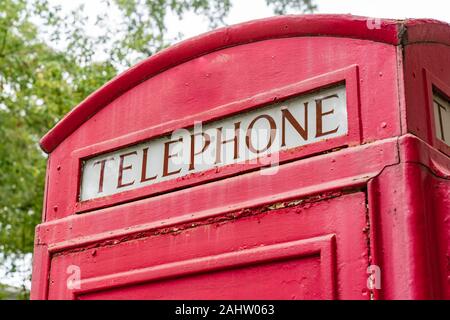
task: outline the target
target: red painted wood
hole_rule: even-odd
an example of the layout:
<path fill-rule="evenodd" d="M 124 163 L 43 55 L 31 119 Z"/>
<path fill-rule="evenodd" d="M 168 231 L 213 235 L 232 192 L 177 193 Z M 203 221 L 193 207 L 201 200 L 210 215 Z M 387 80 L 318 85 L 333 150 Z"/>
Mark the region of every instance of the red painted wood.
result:
<path fill-rule="evenodd" d="M 415 134 L 428 143 L 450 156 L 450 147 L 449 147 L 436 138 L 432 101 L 433 97 L 432 87 L 434 86 L 439 89 L 442 93 L 450 97 L 450 46 L 444 45 L 419 43 L 406 46 L 405 53 L 405 63 L 404 67 L 405 77 L 405 94 L 408 107 L 406 115 L 408 127 L 408 131 Z"/>
<path fill-rule="evenodd" d="M 359 72 L 360 104 L 375 106 L 370 108 L 360 108 L 360 125 L 361 141 L 366 142 L 398 135 L 400 131 L 398 110 L 388 106 L 398 103 L 398 93 L 396 87 L 397 70 L 395 65 L 396 53 L 395 47 L 372 42 L 363 43 L 359 40 L 339 38 L 298 38 L 280 39 L 254 43 L 225 49 L 193 60 L 155 76 L 126 93 L 97 113 L 78 130 L 64 141 L 51 155 L 52 165 L 49 169 L 54 182 L 49 187 L 49 193 L 56 195 L 48 200 L 48 221 L 73 213 L 77 206 L 78 182 L 78 175 L 67 173 L 78 169 L 79 162 L 71 153 L 76 150 L 101 143 L 114 144 L 115 139 L 126 140 L 128 135 L 139 135 L 144 130 L 151 130 L 149 134 L 161 134 L 162 130 L 149 128 L 167 128 L 176 121 L 193 124 L 193 119 L 200 121 L 210 120 L 210 110 L 220 109 L 221 114 L 238 112 L 247 106 L 236 102 L 270 91 L 304 81 L 312 82 L 315 77 L 331 77 L 326 75 L 343 69 L 348 70 L 351 66 L 358 65 Z M 146 192 L 142 190 L 136 190 L 124 195 L 116 195 L 105 202 L 114 202 L 147 195 L 154 189 L 148 188 Z M 168 182 L 156 192 L 198 182 L 193 175 L 192 181 L 185 179 L 180 186 L 180 181 Z M 213 172 L 202 177 L 203 180 L 213 180 L 237 170 Z M 337 146 L 331 139 L 328 144 L 315 150 L 318 146 L 312 146 L 309 154 L 322 150 L 332 149 Z M 354 137 L 349 138 L 341 144 L 357 144 Z M 97 200 L 92 206 L 102 206 L 104 200 Z M 317 52 L 323 52 L 323 59 L 317 60 Z M 79 209 L 89 208 L 88 204 Z M 332 82 L 339 78 L 334 77 Z M 330 56 L 334 59 L 324 58 Z"/>
<path fill-rule="evenodd" d="M 46 245 L 40 242 L 40 234 L 37 230 L 33 255 L 32 282 L 32 289 L 30 294 L 30 298 L 34 300 L 40 299 L 41 300 L 48 298 L 48 283 L 50 266 L 51 260 L 50 253 Z"/>
<path fill-rule="evenodd" d="M 404 22 L 404 26 L 406 33 L 403 39 L 403 44 L 407 45 L 421 43 L 432 43 L 446 45 L 450 45 L 450 39 L 448 35 L 449 24 L 444 22 L 432 19 L 409 19 Z"/>
<path fill-rule="evenodd" d="M 384 276 L 382 287 L 379 298 L 386 299 L 450 299 L 447 280 L 450 275 L 447 258 L 449 253 L 448 230 L 448 218 L 450 210 L 450 180 L 437 178 L 420 165 L 413 163 L 404 163 L 398 166 L 388 168 L 376 179 L 370 184 L 371 196 L 368 201 L 373 205 L 368 210 L 372 212 L 374 227 L 374 252 L 376 264 L 380 265 Z M 383 196 L 384 190 L 391 190 L 391 197 Z"/>
<path fill-rule="evenodd" d="M 279 209 L 268 209 L 256 208 L 247 211 L 247 216 L 237 219 L 205 221 L 195 228 L 189 227 L 183 231 L 181 227 L 161 235 L 150 235 L 135 240 L 120 242 L 115 246 L 104 246 L 56 256 L 53 260 L 50 281 L 49 298 L 70 298 L 72 292 L 65 290 L 65 271 L 68 264 L 82 265 L 82 276 L 86 281 L 86 291 L 103 291 L 99 289 L 114 287 L 111 282 L 129 286 L 133 283 L 142 283 L 151 279 L 160 283 L 159 277 L 168 272 L 167 268 L 175 269 L 175 274 L 186 273 L 189 279 L 191 264 L 198 264 L 205 270 L 201 273 L 210 273 L 215 269 L 214 265 L 203 264 L 200 258 L 211 259 L 219 254 L 232 253 L 232 258 L 220 256 L 216 257 L 218 265 L 225 263 L 229 267 L 246 269 L 249 261 L 244 250 L 271 250 L 277 259 L 253 252 L 254 257 L 265 262 L 260 266 L 270 265 L 274 260 L 281 259 L 278 269 L 283 274 L 283 255 L 292 255 L 297 256 L 298 271 L 308 279 L 308 270 L 316 272 L 315 268 L 320 267 L 327 271 L 320 275 L 329 281 L 329 286 L 336 286 L 335 297 L 358 299 L 368 299 L 368 292 L 365 288 L 366 282 L 367 252 L 364 228 L 366 223 L 365 193 L 359 192 L 331 198 L 324 195 L 323 200 L 314 201 Z M 170 282 L 167 288 L 158 291 L 162 297 L 179 297 L 171 288 L 181 286 L 186 298 L 219 298 L 223 297 L 252 298 L 248 291 L 240 293 L 235 289 L 228 293 L 219 289 L 230 278 L 226 275 L 207 291 L 188 290 L 193 286 Z M 333 247 L 329 234 L 336 234 L 336 247 L 329 254 L 336 254 L 337 261 L 331 262 L 332 257 L 312 256 L 314 262 L 313 269 L 309 269 L 309 252 L 313 247 L 322 246 L 316 238 L 326 236 L 325 240 L 326 247 Z M 270 247 L 276 245 L 286 248 L 292 248 L 292 241 L 299 241 L 301 249 L 296 253 Z M 281 291 L 277 294 L 290 299 L 286 294 L 303 294 L 300 285 L 285 292 Z M 274 291 L 277 285 L 283 285 L 282 277 L 276 279 L 276 283 L 267 282 L 265 290 Z M 316 298 L 330 297 L 333 292 L 326 289 L 325 296 L 316 296 Z M 146 268 L 156 265 L 161 269 L 152 272 Z M 288 263 L 286 276 L 296 279 L 289 271 L 291 267 Z M 267 277 L 265 269 L 255 272 Z M 330 278 L 331 272 L 337 272 L 337 279 Z M 306 284 L 318 285 L 305 280 Z M 117 297 L 120 293 L 114 292 L 113 297 Z M 349 223 L 355 227 L 349 230 Z M 197 282 L 197 278 L 193 277 L 192 281 Z M 80 291 L 84 291 L 82 282 Z M 258 294 L 254 287 L 253 294 Z M 169 265 L 176 262 L 180 264 Z"/>
<path fill-rule="evenodd" d="M 399 153 L 402 160 L 399 165 L 388 167 L 368 184 L 369 196 L 369 210 L 372 223 L 371 238 L 372 263 L 379 264 L 384 271 L 383 290 L 378 293 L 378 298 L 387 299 L 450 299 L 447 279 L 450 275 L 447 259 L 450 250 L 448 217 L 450 213 L 450 164 L 449 159 L 417 138 L 411 135 L 406 135 L 399 140 Z M 386 197 L 386 190 L 391 192 Z"/>
<path fill-rule="evenodd" d="M 208 298 L 214 289 L 214 296 L 224 299 L 247 299 L 251 298 L 268 299 L 278 298 L 283 299 L 314 298 L 333 299 L 336 291 L 334 274 L 336 266 L 335 247 L 335 236 L 330 234 L 325 236 L 247 249 L 206 257 L 197 258 L 150 267 L 86 280 L 82 283 L 80 289 L 73 292 L 76 297 L 92 299 L 105 298 L 123 299 L 129 297 L 134 298 L 181 299 L 191 294 L 189 298 L 204 299 Z M 242 289 L 242 283 L 254 283 L 259 287 L 247 286 Z M 133 283 L 141 283 L 138 287 L 129 285 Z M 193 292 L 187 288 L 193 287 L 198 288 Z M 299 282 L 299 273 L 303 274 Z M 316 285 L 320 278 L 320 286 Z"/>
<path fill-rule="evenodd" d="M 361 17 L 338 15 L 318 15 L 306 16 L 289 16 L 264 19 L 224 28 L 185 41 L 161 52 L 142 62 L 111 81 L 89 97 L 75 109 L 41 140 L 41 146 L 46 152 L 51 152 L 83 123 L 110 102 L 143 81 L 167 69 L 175 67 L 187 61 L 212 52 L 248 43 L 279 38 L 321 36 L 354 38 L 382 42 L 390 44 L 399 44 L 398 32 L 399 26 L 394 20 L 382 20 L 380 29 L 368 30 L 367 25 L 367 18 Z"/>
<path fill-rule="evenodd" d="M 381 20 L 381 29 L 367 29 L 367 18 L 344 16 L 289 16 L 251 22 L 218 30 L 184 42 L 155 55 L 111 81 L 78 106 L 42 140 L 42 148 L 50 152 L 43 223 L 37 227 L 32 290 L 32 299 L 190 298 L 195 299 L 233 298 L 378 299 L 450 299 L 450 272 L 448 266 L 450 251 L 450 159 L 446 148 L 435 139 L 430 108 L 430 89 L 433 84 L 446 93 L 450 82 L 449 26 L 435 21 L 421 20 L 392 21 Z M 273 100 L 311 91 L 345 80 L 347 89 L 350 135 L 281 154 L 283 161 L 276 175 L 262 175 L 257 166 L 244 163 L 84 203 L 78 201 L 81 159 L 164 134 L 180 127 L 189 127 L 196 121 L 211 121 L 264 105 Z M 368 265 L 381 267 L 381 289 L 367 289 Z M 68 266 L 80 266 L 81 288 L 72 290 L 67 288 Z"/>
<path fill-rule="evenodd" d="M 405 23 L 393 20 L 380 19 L 380 28 L 372 29 L 367 28 L 367 18 L 348 15 L 305 15 L 303 16 L 292 16 L 276 17 L 254 21 L 224 28 L 185 41 L 161 52 L 144 61 L 115 78 L 89 97 L 75 109 L 48 134 L 41 141 L 42 148 L 47 152 L 52 151 L 79 126 L 111 101 L 145 80 L 167 69 L 172 68 L 190 59 L 232 46 L 271 39 L 290 37 L 324 36 L 353 38 L 381 42 L 396 45 L 400 43 L 435 42 L 450 45 L 448 34 L 448 25 L 440 21 L 420 19 L 416 20 L 409 20 Z M 402 32 L 406 27 L 408 31 L 408 37 L 402 38 Z"/>
<path fill-rule="evenodd" d="M 334 84 L 345 82 L 347 90 L 348 134 L 344 136 L 280 152 L 269 156 L 277 158 L 279 163 L 283 163 L 306 156 L 335 148 L 360 144 L 362 139 L 361 126 L 361 121 L 359 113 L 359 74 L 357 65 L 338 70 L 281 88 L 273 88 L 268 92 L 207 111 L 203 114 L 199 114 L 159 125 L 97 144 L 88 146 L 79 150 L 75 150 L 72 155 L 78 167 L 74 167 L 73 171 L 80 171 L 82 159 L 86 158 L 125 146 L 130 145 L 166 134 L 180 128 L 188 128 L 201 118 L 203 122 L 208 122 L 225 117 L 238 112 L 243 112 L 281 100 L 286 99 L 294 95 L 305 94 L 311 91 L 328 87 Z M 147 196 L 206 182 L 232 176 L 236 174 L 261 168 L 271 161 L 261 161 L 257 164 L 253 161 L 248 161 L 209 170 L 211 171 L 197 173 L 171 181 L 155 184 L 135 190 L 128 191 L 111 196 L 75 203 L 73 208 L 68 209 L 72 212 L 83 212 L 137 199 Z"/>
<path fill-rule="evenodd" d="M 208 183 L 176 192 L 116 206 L 90 213 L 75 215 L 42 224 L 38 228 L 42 241 L 49 244 L 49 250 L 54 253 L 115 238 L 124 238 L 137 233 L 150 231 L 199 220 L 212 218 L 235 211 L 262 205 L 268 205 L 274 202 L 285 201 L 300 197 L 309 197 L 321 192 L 332 192 L 366 185 L 369 180 L 379 175 L 385 166 L 399 164 L 397 139 L 392 139 L 379 143 L 375 143 L 290 163 L 280 166 L 277 175 L 262 175 L 257 171 L 215 182 L 212 189 Z"/>

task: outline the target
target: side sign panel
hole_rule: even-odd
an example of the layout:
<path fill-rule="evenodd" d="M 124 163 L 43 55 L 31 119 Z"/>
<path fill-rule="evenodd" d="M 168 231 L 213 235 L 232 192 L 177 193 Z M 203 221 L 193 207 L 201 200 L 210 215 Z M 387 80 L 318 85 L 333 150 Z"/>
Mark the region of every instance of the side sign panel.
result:
<path fill-rule="evenodd" d="M 433 104 L 435 123 L 435 127 L 436 137 L 450 147 L 450 102 L 442 97 L 441 95 L 435 94 L 433 98 Z"/>

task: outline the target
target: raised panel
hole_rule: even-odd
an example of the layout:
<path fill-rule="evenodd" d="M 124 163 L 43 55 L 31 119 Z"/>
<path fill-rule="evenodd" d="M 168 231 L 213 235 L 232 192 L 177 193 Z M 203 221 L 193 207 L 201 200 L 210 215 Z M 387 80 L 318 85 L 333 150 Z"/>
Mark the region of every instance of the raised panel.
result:
<path fill-rule="evenodd" d="M 246 209 L 226 215 L 164 229 L 157 229 L 122 239 L 110 240 L 91 246 L 54 254 L 51 262 L 49 298 L 72 299 L 79 298 L 116 299 L 122 297 L 134 298 L 195 299 L 225 299 L 229 298 L 244 299 L 267 298 L 294 299 L 331 299 L 335 298 L 366 299 L 371 295 L 366 287 L 368 258 L 366 232 L 366 194 L 357 190 L 353 193 L 333 193 Z M 67 286 L 68 271 L 69 266 L 82 266 L 80 287 L 69 290 Z"/>
<path fill-rule="evenodd" d="M 249 249 L 228 253 L 142 269 L 109 276 L 89 279 L 82 281 L 80 290 L 73 292 L 78 299 L 206 299 L 213 297 L 217 299 L 282 299 L 332 299 L 335 295 L 334 277 L 335 259 L 334 243 L 335 239 L 334 234 L 321 237 Z"/>

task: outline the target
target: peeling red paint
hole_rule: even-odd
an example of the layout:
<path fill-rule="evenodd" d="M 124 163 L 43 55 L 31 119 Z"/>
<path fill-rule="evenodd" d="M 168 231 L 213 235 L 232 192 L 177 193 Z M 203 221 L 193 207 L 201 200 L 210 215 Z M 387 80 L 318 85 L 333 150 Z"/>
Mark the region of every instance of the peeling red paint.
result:
<path fill-rule="evenodd" d="M 347 16 L 295 16 L 273 18 L 226 28 L 186 41 L 150 58 L 107 84 L 77 107 L 42 140 L 41 146 L 49 153 L 43 223 L 37 227 L 33 268 L 32 299 L 228 299 L 450 299 L 449 269 L 450 191 L 450 150 L 436 136 L 432 119 L 432 98 L 434 86 L 450 98 L 450 55 L 450 26 L 435 21 L 421 20 L 381 20 L 381 29 L 368 30 L 366 18 Z M 248 163 L 233 164 L 95 200 L 80 202 L 80 160 L 191 126 L 197 121 L 209 122 L 263 106 L 281 98 L 325 88 L 344 81 L 346 85 L 349 135 L 280 152 L 280 164 L 275 175 L 261 175 L 261 166 Z M 67 269 L 70 265 L 81 267 L 81 289 L 67 289 Z M 375 266 L 381 269 L 381 287 L 367 287 L 368 268 Z"/>

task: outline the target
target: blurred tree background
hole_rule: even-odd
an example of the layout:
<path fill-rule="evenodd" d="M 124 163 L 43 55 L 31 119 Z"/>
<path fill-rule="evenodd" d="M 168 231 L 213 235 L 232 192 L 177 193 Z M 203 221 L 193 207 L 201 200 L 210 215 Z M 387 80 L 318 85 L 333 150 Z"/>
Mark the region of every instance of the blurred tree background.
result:
<path fill-rule="evenodd" d="M 53 125 L 82 100 L 121 71 L 171 44 L 173 40 L 167 38 L 167 14 L 175 14 L 180 20 L 188 13 L 194 13 L 207 19 L 210 28 L 225 25 L 225 19 L 235 1 L 225 0 L 97 0 L 107 7 L 105 12 L 88 13 L 82 4 L 68 13 L 50 0 L 0 0 L 0 264 L 11 273 L 16 272 L 19 261 L 32 252 L 35 226 L 40 222 L 45 178 L 46 156 L 39 148 L 38 141 Z M 312 12 L 316 9 L 312 0 L 265 0 L 275 14 Z M 28 298 L 25 284 L 19 291 L 0 285 L 0 297 Z M 94 15 L 96 31 L 94 35 L 87 30 L 87 22 Z M 112 24 L 108 18 L 110 12 L 119 13 L 120 20 Z M 27 275 L 32 270 L 29 265 Z"/>

